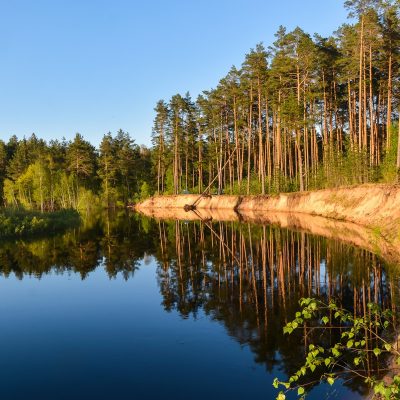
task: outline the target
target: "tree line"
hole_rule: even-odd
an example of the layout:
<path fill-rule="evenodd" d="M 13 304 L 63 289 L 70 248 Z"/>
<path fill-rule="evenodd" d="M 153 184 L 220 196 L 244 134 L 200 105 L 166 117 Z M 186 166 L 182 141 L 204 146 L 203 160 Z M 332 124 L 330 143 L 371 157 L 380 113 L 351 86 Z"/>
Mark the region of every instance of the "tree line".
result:
<path fill-rule="evenodd" d="M 151 159 L 149 150 L 136 144 L 127 132 L 119 130 L 115 136 L 110 133 L 104 135 L 98 150 L 78 133 L 72 141 L 61 140 L 53 140 L 48 143 L 32 134 L 28 139 L 24 138 L 20 140 L 14 136 L 6 143 L 0 140 L 0 197 L 4 205 L 46 211 L 72 208 L 82 210 L 89 209 L 96 205 L 110 207 L 127 204 L 139 197 L 146 197 L 150 189 Z"/>
<path fill-rule="evenodd" d="M 156 113 L 152 135 L 153 145 L 153 167 L 156 178 L 155 191 L 161 193 L 202 192 L 215 179 L 212 191 L 239 194 L 259 194 L 330 187 L 340 185 L 379 181 L 395 182 L 400 166 L 400 144 L 398 140 L 400 37 L 399 1 L 349 0 L 344 3 L 353 22 L 343 24 L 332 36 L 325 38 L 315 33 L 313 37 L 299 28 L 289 31 L 282 27 L 277 31 L 275 42 L 269 47 L 259 44 L 247 54 L 240 68 L 233 67 L 214 89 L 205 91 L 193 101 L 189 93 L 185 95 L 176 94 L 167 102 L 160 99 L 155 108 Z"/>

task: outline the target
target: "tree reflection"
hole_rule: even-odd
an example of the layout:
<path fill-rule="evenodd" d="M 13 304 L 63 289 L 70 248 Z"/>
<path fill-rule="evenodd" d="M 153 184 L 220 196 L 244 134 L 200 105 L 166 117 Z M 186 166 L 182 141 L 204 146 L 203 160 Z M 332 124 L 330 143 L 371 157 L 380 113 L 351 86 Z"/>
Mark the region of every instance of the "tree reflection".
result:
<path fill-rule="evenodd" d="M 45 274 L 70 272 L 79 274 L 83 280 L 98 267 L 102 264 L 110 278 L 114 278 L 120 273 L 126 279 L 132 277 L 145 253 L 152 249 L 152 242 L 148 242 L 148 236 L 143 234 L 141 222 L 137 217 L 124 214 L 107 214 L 99 216 L 93 216 L 85 221 L 82 227 L 72 230 L 65 234 L 51 238 L 34 241 L 28 241 L 6 242 L 0 243 L 0 273 L 6 277 L 13 274 L 21 280 L 25 275 L 34 276 L 40 278 Z"/>
<path fill-rule="evenodd" d="M 347 245 L 337 240 L 326 239 L 308 234 L 274 227 L 235 223 L 186 222 L 176 221 L 172 223 L 159 222 L 160 252 L 157 256 L 159 262 L 158 279 L 166 310 L 176 309 L 185 319 L 191 314 L 196 317 L 200 308 L 213 319 L 223 324 L 229 334 L 241 344 L 248 344 L 255 355 L 255 362 L 264 363 L 270 373 L 278 363 L 286 374 L 291 375 L 303 361 L 304 351 L 310 341 L 317 333 L 310 330 L 283 337 L 282 328 L 294 315 L 298 308 L 298 302 L 301 297 L 316 297 L 328 301 L 333 298 L 355 314 L 364 315 L 369 312 L 367 302 L 375 302 L 386 308 L 395 308 L 398 296 L 398 279 L 394 269 L 384 264 L 379 257 L 365 250 Z M 337 339 L 337 333 L 321 336 L 322 345 L 332 345 Z M 351 381 L 352 387 L 362 393 L 368 389 L 361 382 Z"/>

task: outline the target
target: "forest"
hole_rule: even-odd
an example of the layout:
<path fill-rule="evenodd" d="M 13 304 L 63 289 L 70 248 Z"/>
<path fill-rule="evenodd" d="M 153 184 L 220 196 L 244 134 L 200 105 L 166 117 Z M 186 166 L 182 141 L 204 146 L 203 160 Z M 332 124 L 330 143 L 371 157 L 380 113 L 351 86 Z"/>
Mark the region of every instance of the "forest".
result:
<path fill-rule="evenodd" d="M 38 209 L 42 211 L 52 211 L 60 209 L 75 209 L 86 212 L 97 207 L 115 207 L 127 205 L 137 197 L 148 197 L 150 188 L 147 182 L 151 182 L 151 154 L 149 150 L 135 144 L 128 133 L 121 130 L 114 136 L 110 133 L 104 135 L 98 150 L 78 133 L 72 141 L 51 141 L 47 143 L 33 134 L 27 139 L 18 140 L 14 135 L 7 143 L 0 141 L 0 179 L 2 183 L 2 192 L 3 202 L 10 207 L 22 207 L 26 209 Z"/>
<path fill-rule="evenodd" d="M 400 94 L 400 5 L 399 1 L 349 0 L 344 4 L 349 14 L 349 21 L 338 28 L 331 37 L 311 36 L 300 28 L 290 31 L 280 26 L 273 44 L 267 47 L 260 43 L 246 55 L 240 68 L 234 67 L 219 82 L 216 88 L 205 91 L 193 100 L 189 94 L 175 94 L 169 101 L 161 100 L 156 103 L 151 149 L 137 145 L 127 132 L 120 130 L 115 135 L 107 132 L 97 149 L 77 133 L 72 141 L 55 140 L 48 143 L 34 135 L 20 140 L 13 135 L 7 142 L 0 141 L 0 195 L 4 205 L 44 211 L 71 208 L 82 210 L 98 205 L 107 207 L 124 206 L 153 194 L 201 193 L 260 194 L 309 190 L 370 182 L 396 183 L 399 179 L 400 161 L 399 121 Z"/>
<path fill-rule="evenodd" d="M 261 194 L 285 191 L 297 191 L 378 181 L 392 182 L 396 180 L 400 162 L 400 145 L 398 139 L 400 21 L 399 23 L 399 1 L 350 0 L 345 2 L 352 23 L 344 23 L 331 37 L 311 36 L 299 28 L 289 31 L 283 27 L 279 27 L 274 44 L 268 47 L 260 43 L 246 55 L 241 68 L 233 67 L 214 89 L 203 92 L 194 102 L 189 95 L 175 95 L 168 101 L 161 100 L 157 103 L 153 134 L 153 160 L 155 169 L 157 193 L 202 192 L 216 176 L 214 192 L 238 194 Z"/>

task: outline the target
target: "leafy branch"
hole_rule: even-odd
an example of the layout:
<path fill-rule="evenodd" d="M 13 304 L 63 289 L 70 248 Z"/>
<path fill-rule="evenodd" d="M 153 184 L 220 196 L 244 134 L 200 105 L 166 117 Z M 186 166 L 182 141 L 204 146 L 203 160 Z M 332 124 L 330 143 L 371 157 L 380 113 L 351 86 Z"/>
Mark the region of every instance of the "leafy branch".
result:
<path fill-rule="evenodd" d="M 278 393 L 277 400 L 284 400 L 288 391 L 296 391 L 300 399 L 304 399 L 309 388 L 320 382 L 326 382 L 330 385 L 334 384 L 336 380 L 347 378 L 361 378 L 371 388 L 374 398 L 393 399 L 398 398 L 400 391 L 400 376 L 398 372 L 400 368 L 400 352 L 392 339 L 395 328 L 393 321 L 394 316 L 392 310 L 383 310 L 376 303 L 368 303 L 365 315 L 359 317 L 339 306 L 333 300 L 328 303 L 312 298 L 302 298 L 299 303 L 301 308 L 295 315 L 295 319 L 287 324 L 283 329 L 284 334 L 291 334 L 299 328 L 309 328 L 304 338 L 308 338 L 315 329 L 322 329 L 327 331 L 338 330 L 339 339 L 334 345 L 327 348 L 314 344 L 309 344 L 304 364 L 286 381 L 279 381 L 276 377 L 272 384 L 276 388 L 284 388 Z M 318 379 L 307 379 L 310 374 L 318 375 Z M 385 373 L 384 377 L 379 378 L 383 373 Z"/>

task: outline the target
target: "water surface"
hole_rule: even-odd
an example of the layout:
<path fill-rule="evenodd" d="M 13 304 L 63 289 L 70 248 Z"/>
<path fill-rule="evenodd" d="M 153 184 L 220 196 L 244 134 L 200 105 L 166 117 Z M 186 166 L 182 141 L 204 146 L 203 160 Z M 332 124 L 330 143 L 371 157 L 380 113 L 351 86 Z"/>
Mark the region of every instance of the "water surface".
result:
<path fill-rule="evenodd" d="M 397 303 L 398 278 L 395 269 L 370 252 L 340 242 L 268 225 L 176 221 L 165 222 L 124 214 L 87 220 L 83 226 L 62 236 L 31 241 L 5 242 L 0 245 L 0 284 L 1 396 L 5 399 L 228 399 L 274 398 L 276 391 L 271 384 L 274 377 L 284 378 L 295 371 L 303 361 L 305 343 L 302 332 L 290 336 L 282 335 L 282 327 L 295 315 L 300 297 L 337 298 L 348 308 L 362 313 L 365 301 L 375 301 L 386 307 L 394 307 Z M 338 398 L 361 399 L 367 389 L 360 382 L 340 382 L 330 389 L 325 385 L 314 386 L 309 399 Z"/>

